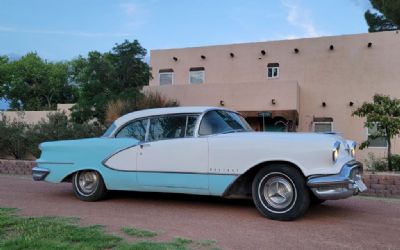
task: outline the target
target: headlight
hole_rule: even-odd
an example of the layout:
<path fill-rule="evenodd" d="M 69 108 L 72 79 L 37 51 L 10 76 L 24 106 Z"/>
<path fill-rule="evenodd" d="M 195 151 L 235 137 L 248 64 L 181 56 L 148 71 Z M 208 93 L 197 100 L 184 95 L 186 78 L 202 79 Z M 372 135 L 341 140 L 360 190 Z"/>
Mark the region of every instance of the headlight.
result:
<path fill-rule="evenodd" d="M 339 155 L 340 146 L 340 142 L 337 141 L 333 146 L 332 153 L 332 159 L 334 163 L 336 162 Z"/>
<path fill-rule="evenodd" d="M 351 157 L 355 158 L 353 157 L 355 157 L 357 144 L 358 143 L 354 142 L 350 145 L 350 153 Z"/>

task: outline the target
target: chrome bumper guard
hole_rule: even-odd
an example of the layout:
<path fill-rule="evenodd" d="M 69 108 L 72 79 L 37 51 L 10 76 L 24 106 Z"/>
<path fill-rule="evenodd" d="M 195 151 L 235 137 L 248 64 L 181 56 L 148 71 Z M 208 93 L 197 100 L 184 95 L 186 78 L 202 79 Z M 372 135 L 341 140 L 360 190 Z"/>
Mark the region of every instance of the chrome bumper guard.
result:
<path fill-rule="evenodd" d="M 343 166 L 340 173 L 332 175 L 312 176 L 307 179 L 307 184 L 310 188 L 316 197 L 323 200 L 334 200 L 347 198 L 351 196 L 356 195 L 360 192 L 367 190 L 367 188 L 362 180 L 363 165 L 359 162 L 355 161 L 350 161 Z"/>
<path fill-rule="evenodd" d="M 33 180 L 37 181 L 41 181 L 45 179 L 45 177 L 51 172 L 47 169 L 38 167 L 34 167 L 32 170 L 32 172 Z"/>

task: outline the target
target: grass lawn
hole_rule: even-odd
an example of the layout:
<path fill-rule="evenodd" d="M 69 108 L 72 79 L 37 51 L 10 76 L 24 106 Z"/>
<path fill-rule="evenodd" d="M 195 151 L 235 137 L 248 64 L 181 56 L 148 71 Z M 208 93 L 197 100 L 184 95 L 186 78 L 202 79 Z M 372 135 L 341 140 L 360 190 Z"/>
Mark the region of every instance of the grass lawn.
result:
<path fill-rule="evenodd" d="M 216 241 L 200 241 L 196 242 L 188 239 L 177 238 L 168 242 L 158 242 L 154 240 L 138 241 L 130 243 L 120 237 L 105 233 L 102 226 L 81 226 L 77 224 L 78 219 L 71 218 L 49 217 L 28 218 L 16 215 L 17 210 L 10 208 L 0 208 L 0 249 L 5 249 L 9 250 L 18 249 L 83 249 L 95 249 L 140 250 L 138 249 L 152 250 L 215 249 Z M 159 233 L 136 228 L 123 228 L 120 230 L 129 235 L 139 238 L 151 238 L 157 236 Z"/>

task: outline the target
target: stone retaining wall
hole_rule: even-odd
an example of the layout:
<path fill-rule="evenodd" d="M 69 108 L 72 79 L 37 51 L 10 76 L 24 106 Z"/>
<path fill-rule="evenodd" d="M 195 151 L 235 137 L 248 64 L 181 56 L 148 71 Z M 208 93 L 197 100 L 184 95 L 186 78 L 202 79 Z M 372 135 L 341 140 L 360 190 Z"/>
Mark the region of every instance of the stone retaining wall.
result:
<path fill-rule="evenodd" d="M 24 175 L 29 175 L 33 174 L 31 169 L 37 164 L 33 161 L 32 161 L 12 160 L 0 160 L 0 174 L 5 174 Z"/>
<path fill-rule="evenodd" d="M 400 174 L 390 173 L 372 173 L 364 172 L 364 181 L 368 189 L 363 195 L 369 195 L 383 197 L 387 197 L 400 198 Z"/>
<path fill-rule="evenodd" d="M 364 172 L 364 181 L 368 189 L 365 193 L 362 193 L 362 195 L 386 197 L 400 198 L 400 174 L 390 173 L 376 173 Z M 11 160 L 0 160 L 0 174 L 28 175 L 32 174 L 31 169 L 37 164 L 33 161 Z"/>

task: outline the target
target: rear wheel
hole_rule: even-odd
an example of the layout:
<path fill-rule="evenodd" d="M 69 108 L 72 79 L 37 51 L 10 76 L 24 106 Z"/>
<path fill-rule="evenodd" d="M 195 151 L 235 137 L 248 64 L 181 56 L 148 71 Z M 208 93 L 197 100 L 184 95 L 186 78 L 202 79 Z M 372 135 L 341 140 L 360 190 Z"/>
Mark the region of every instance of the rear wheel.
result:
<path fill-rule="evenodd" d="M 291 220 L 301 217 L 307 210 L 310 203 L 310 195 L 303 176 L 298 170 L 290 166 L 283 164 L 275 164 L 261 169 L 254 178 L 252 186 L 252 194 L 255 205 L 260 212 L 266 217 L 275 220 Z"/>
<path fill-rule="evenodd" d="M 83 170 L 85 171 L 80 171 L 74 174 L 72 181 L 74 191 L 76 196 L 80 199 L 84 201 L 95 201 L 100 200 L 104 198 L 107 192 L 104 182 L 101 176 L 97 171 L 91 170 Z"/>

